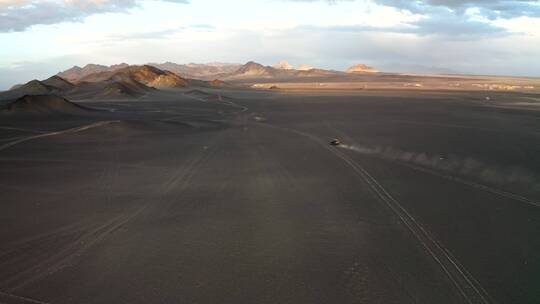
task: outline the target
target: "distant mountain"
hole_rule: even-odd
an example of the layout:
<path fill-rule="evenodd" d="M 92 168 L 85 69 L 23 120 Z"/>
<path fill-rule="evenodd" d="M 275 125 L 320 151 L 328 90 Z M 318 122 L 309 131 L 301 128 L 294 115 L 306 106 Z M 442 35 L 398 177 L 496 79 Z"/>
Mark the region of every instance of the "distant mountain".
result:
<path fill-rule="evenodd" d="M 59 76 L 55 75 L 41 82 L 41 83 L 50 87 L 52 87 L 60 91 L 67 91 L 75 87 L 73 86 L 76 86 L 72 83 Z"/>
<path fill-rule="evenodd" d="M 88 75 L 80 79 L 79 82 L 96 82 L 111 81 L 132 83 L 134 81 L 150 87 L 159 88 L 171 88 L 186 87 L 189 85 L 189 81 L 169 71 L 164 71 L 152 66 L 146 65 L 141 66 L 129 66 L 118 70 L 101 72 Z"/>
<path fill-rule="evenodd" d="M 306 71 L 310 70 L 315 69 L 313 66 L 306 64 L 301 64 L 296 67 L 290 64 L 286 61 L 280 61 L 274 65 L 273 64 L 273 68 L 280 70 L 291 70 L 302 71 Z"/>
<path fill-rule="evenodd" d="M 331 70 L 320 69 L 314 68 L 310 68 L 312 69 L 302 70 L 297 70 L 295 74 L 293 75 L 296 77 L 315 77 L 332 76 L 344 74 L 343 72 Z"/>
<path fill-rule="evenodd" d="M 131 79 L 118 79 L 114 80 L 110 80 L 95 82 L 80 82 L 75 89 L 69 92 L 69 96 L 76 99 L 115 99 L 136 98 L 141 97 L 156 91 L 156 89 L 145 85 Z"/>
<path fill-rule="evenodd" d="M 378 72 L 378 70 L 374 68 L 364 64 L 358 64 L 356 65 L 355 65 L 346 70 L 346 73 L 352 74 L 353 73 L 373 73 Z"/>
<path fill-rule="evenodd" d="M 198 64 L 194 63 L 184 64 L 179 64 L 171 62 L 167 62 L 163 63 L 150 63 L 145 65 L 156 67 L 161 70 L 174 73 L 184 78 L 192 78 L 204 80 L 209 80 L 216 79 L 220 75 L 234 72 L 241 67 L 241 64 L 228 63 L 216 63 Z M 113 72 L 130 66 L 125 63 L 121 63 L 122 64 L 108 66 L 95 64 L 89 64 L 82 68 L 77 66 L 75 66 L 65 71 L 58 73 L 57 75 L 71 82 L 77 82 L 92 74 L 104 72 Z"/>
<path fill-rule="evenodd" d="M 225 80 L 243 80 L 253 78 L 253 79 L 262 78 L 275 78 L 288 79 L 298 77 L 318 77 L 345 74 L 343 72 L 313 68 L 303 65 L 301 70 L 292 68 L 285 62 L 281 62 L 273 67 L 265 66 L 255 62 L 251 61 L 239 68 L 236 72 L 220 76 Z M 278 66 L 286 68 L 275 68 Z"/>
<path fill-rule="evenodd" d="M 310 65 L 304 64 L 295 67 L 286 61 L 280 61 L 273 66 L 265 66 L 255 62 L 251 61 L 243 65 L 232 63 L 213 63 L 199 64 L 195 63 L 183 64 L 178 64 L 173 62 L 155 63 L 150 63 L 142 66 L 149 67 L 153 67 L 164 72 L 170 72 L 187 81 L 184 82 L 171 75 L 155 72 L 155 74 L 162 75 L 160 80 L 137 80 L 146 85 L 159 88 L 168 87 L 179 87 L 192 85 L 199 86 L 207 86 L 212 84 L 194 81 L 197 79 L 207 81 L 216 79 L 227 80 L 258 78 L 309 77 L 326 76 L 343 73 L 337 71 L 318 69 Z M 106 78 L 111 77 L 114 72 L 138 66 L 131 66 L 125 63 L 109 66 L 96 64 L 87 64 L 83 68 L 76 66 L 56 75 L 70 82 L 75 83 L 87 81 L 102 81 Z M 368 73 L 377 72 L 377 69 L 363 64 L 359 64 L 349 68 L 346 72 L 350 74 L 361 73 Z"/>
<path fill-rule="evenodd" d="M 302 64 L 300 65 L 296 68 L 296 69 L 300 71 L 305 71 L 313 69 L 314 67 L 310 65 L 306 64 Z"/>
<path fill-rule="evenodd" d="M 135 98 L 141 97 L 155 91 L 159 88 L 180 88 L 190 86 L 190 81 L 168 71 L 164 71 L 152 66 L 144 65 L 142 66 L 129 66 L 113 70 L 99 72 L 87 75 L 78 80 L 76 89 L 70 92 L 70 96 L 80 99 L 112 99 Z"/>
<path fill-rule="evenodd" d="M 108 66 L 95 64 L 88 64 L 83 67 L 75 66 L 65 71 L 58 73 L 57 76 L 72 82 L 77 82 L 82 78 L 91 74 L 100 72 L 113 71 L 124 68 L 130 66 L 124 62 L 120 64 Z"/>
<path fill-rule="evenodd" d="M 2 109 L 1 113 L 6 114 L 31 114 L 35 115 L 52 114 L 68 114 L 73 115 L 84 114 L 94 110 L 93 109 L 87 108 L 71 102 L 64 98 L 54 95 L 47 94 L 45 95 L 26 95 L 19 98 L 14 101 L 9 103 Z"/>
<path fill-rule="evenodd" d="M 25 84 L 15 84 L 17 85 L 13 85 L 9 90 L 14 90 L 23 86 Z"/>
<path fill-rule="evenodd" d="M 3 100 L 15 99 L 27 95 L 32 95 L 55 94 L 62 94 L 72 89 L 74 86 L 73 84 L 58 76 L 54 76 L 42 81 L 36 80 L 32 80 L 25 84 L 14 86 L 10 91 L 0 92 L 0 99 Z"/>
<path fill-rule="evenodd" d="M 125 64 L 107 66 L 89 64 L 83 68 L 75 67 L 42 81 L 34 80 L 22 85 L 18 85 L 7 91 L 0 92 L 0 100 L 13 100 L 28 95 L 54 95 L 65 96 L 75 99 L 118 99 L 142 97 L 159 89 L 168 88 L 202 87 L 213 88 L 224 88 L 233 86 L 221 80 L 216 80 L 209 81 L 184 78 L 172 72 L 163 70 L 150 65 L 132 66 Z M 71 82 L 58 75 L 66 75 L 76 80 Z M 219 67 L 223 64 L 214 64 Z"/>
<path fill-rule="evenodd" d="M 208 83 L 210 87 L 216 87 L 227 88 L 234 87 L 234 86 L 224 81 L 217 79 L 213 80 L 208 82 Z"/>
<path fill-rule="evenodd" d="M 251 61 L 240 67 L 232 76 L 235 77 L 269 77 L 274 76 L 278 73 L 276 69 L 268 66 L 264 66 L 255 62 Z"/>
<path fill-rule="evenodd" d="M 43 81 L 33 80 L 23 85 L 18 85 L 8 91 L 0 92 L 0 100 L 12 100 L 27 95 L 48 95 L 53 94 L 78 99 L 112 99 L 135 98 L 143 96 L 156 91 L 156 89 L 195 87 L 220 88 L 231 87 L 233 86 L 221 80 L 215 80 L 209 81 L 184 78 L 172 72 L 163 70 L 149 65 L 135 66 L 129 66 L 122 64 L 114 66 L 87 65 L 83 74 L 78 68 L 70 69 L 81 75 L 93 70 L 98 72 L 88 74 L 78 79 L 73 83 L 57 75 L 51 77 Z"/>
<path fill-rule="evenodd" d="M 280 61 L 273 66 L 273 68 L 283 70 L 290 70 L 294 69 L 294 67 L 286 61 L 282 60 L 283 61 Z"/>
<path fill-rule="evenodd" d="M 42 82 L 38 80 L 31 80 L 25 84 L 16 86 L 14 89 L 10 90 L 11 92 L 19 94 L 22 96 L 25 95 L 29 95 L 46 94 L 51 92 L 55 90 L 55 88 L 47 85 Z"/>
<path fill-rule="evenodd" d="M 152 89 L 141 84 L 132 82 L 125 82 L 118 81 L 106 84 L 103 89 L 99 92 L 98 97 L 105 98 L 111 98 L 134 97 L 138 97 L 146 95 L 148 93 L 153 91 Z"/>
<path fill-rule="evenodd" d="M 184 64 L 178 64 L 170 62 L 160 63 L 149 63 L 148 65 L 156 67 L 162 70 L 169 71 L 174 73 L 182 77 L 187 78 L 193 78 L 207 80 L 218 78 L 217 76 L 221 74 L 231 73 L 237 71 L 241 66 L 241 64 L 219 63 L 195 64 L 196 63 Z"/>

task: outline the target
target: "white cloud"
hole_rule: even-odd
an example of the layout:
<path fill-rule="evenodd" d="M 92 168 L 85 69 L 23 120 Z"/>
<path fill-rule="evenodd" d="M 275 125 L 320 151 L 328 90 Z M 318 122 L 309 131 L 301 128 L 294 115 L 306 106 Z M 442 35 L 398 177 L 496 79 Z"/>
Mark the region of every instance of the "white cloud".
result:
<path fill-rule="evenodd" d="M 96 1 L 55 1 L 55 7 L 70 6 L 69 12 L 76 12 L 85 22 L 32 27 L 22 32 L 1 33 L 0 66 L 6 71 L 15 66 L 14 62 L 33 61 L 40 69 L 51 71 L 51 63 L 59 64 L 59 70 L 67 65 L 92 63 L 109 64 L 124 62 L 135 64 L 164 61 L 184 62 L 199 62 L 218 61 L 243 62 L 254 59 L 268 65 L 284 59 L 296 65 L 305 63 L 324 68 L 342 69 L 355 63 L 365 63 L 387 70 L 425 71 L 431 69 L 487 74 L 540 75 L 540 18 L 523 16 L 519 17 L 490 19 L 485 13 L 486 8 L 495 6 L 481 1 L 458 1 L 452 5 L 444 1 L 395 1 L 375 0 L 379 5 L 369 0 L 345 1 L 329 5 L 323 1 L 296 1 L 287 3 L 283 0 L 232 0 L 221 2 L 213 0 L 192 0 L 189 5 L 176 5 L 162 1 L 138 0 L 100 0 Z M 26 8 L 36 9 L 33 5 L 24 6 L 25 0 L 0 0 L 0 8 L 15 7 L 19 13 Z M 27 74 L 28 80 L 44 73 L 34 73 L 35 68 L 18 66 L 15 75 Z M 98 12 L 125 11 L 130 5 L 129 14 L 106 14 Z M 8 72 L 0 75 L 0 82 L 11 82 Z M 404 9 L 412 3 L 417 4 L 409 10 Z M 66 58 L 62 62 L 54 58 Z M 46 18 L 38 21 L 45 24 Z"/>
<path fill-rule="evenodd" d="M 91 15 L 110 12 L 125 12 L 129 9 L 138 5 L 141 0 L 40 0 L 3 0 L 0 3 L 0 32 L 22 31 L 34 25 L 41 24 L 54 24 L 67 21 L 70 22 L 79 22 Z M 188 3 L 188 0 L 166 0 L 167 2 L 184 3 Z"/>
<path fill-rule="evenodd" d="M 522 17 L 507 19 L 499 19 L 492 22 L 498 26 L 503 27 L 514 33 L 520 33 L 532 36 L 540 36 L 540 18 Z"/>

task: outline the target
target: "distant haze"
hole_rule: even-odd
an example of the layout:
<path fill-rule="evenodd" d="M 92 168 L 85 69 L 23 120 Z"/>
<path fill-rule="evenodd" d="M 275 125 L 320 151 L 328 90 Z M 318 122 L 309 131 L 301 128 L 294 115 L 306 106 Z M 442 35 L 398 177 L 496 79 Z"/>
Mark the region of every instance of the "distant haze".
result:
<path fill-rule="evenodd" d="M 273 65 L 282 60 L 293 66 L 308 65 L 323 69 L 345 70 L 355 64 L 366 64 L 383 71 L 431 72 L 526 76 L 540 76 L 540 5 L 538 1 L 516 0 L 401 1 L 387 0 L 275 0 L 243 0 L 221 1 L 206 0 L 128 1 L 106 0 L 94 1 L 37 0 L 33 1 L 3 1 L 0 5 L 0 89 L 6 89 L 17 83 L 24 83 L 32 79 L 43 79 L 76 65 L 83 66 L 89 63 L 110 65 L 125 62 L 129 64 L 160 63 L 221 62 L 242 63 L 251 60 L 267 65 Z"/>

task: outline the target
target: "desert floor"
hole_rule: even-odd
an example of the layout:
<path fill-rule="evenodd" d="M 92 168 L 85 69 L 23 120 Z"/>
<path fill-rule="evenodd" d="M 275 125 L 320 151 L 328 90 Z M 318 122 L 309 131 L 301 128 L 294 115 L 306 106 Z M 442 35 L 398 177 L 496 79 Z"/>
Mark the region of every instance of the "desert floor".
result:
<path fill-rule="evenodd" d="M 84 115 L 4 115 L 0 117 L 0 303 L 447 303 L 540 303 L 540 101 L 536 95 L 520 93 L 496 93 L 487 101 L 485 92 L 343 91 L 293 91 L 237 89 L 201 92 L 171 91 L 133 101 L 79 101 L 83 105 L 101 109 Z M 327 143 L 338 137 L 344 144 L 335 148 Z"/>

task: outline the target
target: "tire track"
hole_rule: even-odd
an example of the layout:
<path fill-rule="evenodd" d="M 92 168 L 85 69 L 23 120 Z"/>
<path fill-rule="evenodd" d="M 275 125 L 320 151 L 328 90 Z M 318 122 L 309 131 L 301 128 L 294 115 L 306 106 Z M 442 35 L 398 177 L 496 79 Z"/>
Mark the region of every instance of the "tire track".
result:
<path fill-rule="evenodd" d="M 9 244 L 2 246 L 3 247 L 0 251 L 0 267 L 10 263 L 12 264 L 25 259 L 28 258 L 28 254 L 25 255 L 26 251 L 32 248 L 38 248 L 43 249 L 47 244 L 52 243 L 61 239 L 72 239 L 80 237 L 84 231 L 88 231 L 93 229 L 97 226 L 95 224 L 91 224 L 87 221 L 77 221 L 77 222 L 31 236 L 23 238 Z M 105 165 L 102 173 L 97 180 L 102 182 L 104 184 L 100 187 L 106 190 L 106 173 L 111 166 L 118 166 L 117 164 L 110 161 L 105 161 L 103 162 L 98 162 L 99 165 Z M 83 203 L 83 199 L 86 202 L 87 195 L 83 195 L 79 200 L 79 203 Z M 99 147 L 104 148 L 104 144 L 100 141 Z M 11 190 L 23 191 L 23 189 L 16 189 L 10 187 Z M 59 195 L 59 193 L 46 192 L 49 194 Z M 11 256 L 11 259 L 6 259 L 5 256 Z M 18 253 L 21 253 L 15 257 L 14 255 Z M 72 161 L 75 163 L 80 163 L 77 161 Z M 103 152 L 100 148 L 98 151 Z M 78 195 L 85 194 L 83 193 L 79 193 Z"/>
<path fill-rule="evenodd" d="M 153 206 L 160 205 L 164 202 L 164 197 L 179 185 L 183 185 L 193 174 L 196 168 L 211 154 L 198 151 L 194 155 L 187 163 L 174 172 L 156 192 L 162 198 L 155 202 L 147 202 L 109 220 L 103 224 L 91 229 L 54 253 L 45 252 L 35 257 L 41 261 L 12 276 L 0 281 L 0 290 L 11 292 L 16 291 L 28 285 L 64 268 L 73 264 L 74 259 L 81 256 L 87 249 L 103 240 L 112 233 L 136 218 Z M 59 237 L 63 232 L 70 233 L 75 233 L 81 230 L 80 228 L 75 231 L 71 230 L 71 226 L 28 239 L 30 241 L 43 240 L 44 238 L 55 237 Z M 184 187 L 179 187 L 180 191 L 184 191 Z M 20 246 L 25 246 L 24 240 Z"/>
<path fill-rule="evenodd" d="M 447 271 L 449 269 L 442 264 L 446 260 L 435 259 L 439 265 L 440 265 L 456 286 L 462 295 L 467 299 L 469 303 L 489 303 L 493 301 L 487 292 L 474 277 L 453 255 L 450 251 L 439 242 L 431 233 L 421 226 L 407 210 L 382 187 L 382 185 L 361 166 L 357 165 L 365 172 L 373 182 L 379 185 L 381 189 L 385 192 L 392 203 L 402 209 L 406 217 L 412 219 L 426 236 L 431 239 L 436 246 L 438 250 L 442 251 L 443 255 L 447 257 L 448 261 L 451 263 L 450 270 L 454 268 L 459 271 L 458 276 L 463 277 L 468 285 L 462 287 L 458 285 L 458 281 L 454 280 L 451 273 Z M 479 298 L 483 302 L 472 302 L 463 291 L 466 291 L 468 286 L 472 288 L 477 295 L 471 299 Z M 342 136 L 348 139 L 353 143 L 357 144 L 354 139 L 327 122 L 326 124 Z M 336 147 L 332 149 L 336 151 L 354 163 L 354 161 L 344 154 L 338 151 Z M 410 165 L 411 168 L 416 169 L 424 169 L 419 167 L 412 165 Z M 406 166 L 410 166 L 407 164 L 400 164 Z M 441 177 L 445 177 L 443 174 Z"/>
<path fill-rule="evenodd" d="M 487 294 L 479 284 L 465 268 L 458 262 L 456 258 L 433 237 L 395 198 L 393 198 L 381 184 L 362 167 L 356 163 L 344 154 L 334 149 L 334 154 L 340 158 L 352 168 L 370 187 L 377 195 L 401 220 L 448 276 L 463 297 L 469 303 L 489 303 Z"/>
<path fill-rule="evenodd" d="M 261 125 L 300 135 L 308 138 L 317 143 L 340 159 L 360 177 L 372 190 L 379 198 L 401 221 L 427 252 L 440 267 L 447 276 L 461 296 L 467 303 L 472 304 L 480 303 L 485 304 L 491 303 L 490 297 L 477 281 L 440 242 L 435 239 L 396 199 L 365 169 L 339 150 L 330 146 L 325 142 L 314 135 L 293 129 L 275 126 L 263 123 L 259 123 Z"/>
<path fill-rule="evenodd" d="M 29 256 L 24 254 L 26 250 L 24 249 L 38 248 L 42 249 L 46 248 L 46 245 L 52 243 L 61 239 L 76 239 L 82 236 L 84 231 L 89 231 L 96 228 L 96 225 L 81 221 L 77 221 L 77 222 L 31 236 L 21 239 L 4 246 L 6 249 L 0 251 L 0 258 L 3 258 L 0 264 L 0 267 L 9 263 L 13 264 L 19 261 L 23 261 Z M 116 162 L 104 161 L 99 163 L 99 165 L 103 165 L 103 169 L 97 180 L 101 189 L 104 189 L 108 197 L 109 193 L 107 185 L 107 173 L 110 169 L 111 166 L 117 166 Z M 102 140 L 96 148 L 98 152 L 103 154 L 105 145 Z M 82 200 L 86 201 L 87 196 L 82 192 L 78 194 L 82 196 L 78 203 L 83 203 Z M 12 259 L 9 260 L 5 258 L 7 256 L 12 256 Z M 48 193 L 57 195 L 62 193 Z M 13 257 L 16 253 L 22 253 L 14 257 Z M 73 162 L 78 163 L 78 161 Z"/>
<path fill-rule="evenodd" d="M 189 98 L 203 102 L 211 104 L 222 104 L 235 108 L 239 109 L 238 111 L 227 113 L 230 114 L 239 114 L 245 112 L 249 110 L 250 109 L 244 106 L 240 105 L 239 105 L 231 101 L 227 101 L 223 100 L 222 95 L 218 93 L 218 97 L 219 103 L 213 102 L 209 100 L 202 98 L 198 98 L 184 93 L 183 95 Z"/>
<path fill-rule="evenodd" d="M 3 292 L 0 292 L 0 303 L 3 304 L 9 304 L 7 303 L 13 304 L 17 303 L 18 304 L 49 304 L 49 303 L 38 300 L 20 296 L 15 295 Z"/>
<path fill-rule="evenodd" d="M 80 255 L 88 248 L 102 240 L 108 235 L 133 219 L 149 206 L 144 205 L 131 211 L 113 218 L 102 225 L 84 234 L 73 242 L 62 248 L 54 254 L 49 256 L 45 253 L 43 259 L 38 263 L 24 270 L 19 272 L 15 275 L 0 282 L 0 289 L 12 292 L 17 290 L 52 273 L 53 273 L 67 266 L 72 259 Z"/>
<path fill-rule="evenodd" d="M 98 127 L 104 126 L 113 123 L 117 123 L 121 121 L 115 120 L 113 121 L 102 121 L 83 126 L 76 127 L 64 130 L 40 134 L 32 136 L 26 137 L 4 144 L 0 146 L 0 152 L 6 149 L 21 143 L 35 139 L 53 136 L 65 134 L 70 134 L 79 132 Z"/>
<path fill-rule="evenodd" d="M 0 260 L 2 260 L 2 263 L 0 263 L 0 267 L 5 264 L 6 260 L 6 256 L 10 255 L 16 252 L 24 249 L 30 246 L 34 243 L 47 240 L 59 236 L 63 236 L 72 233 L 78 229 L 82 229 L 82 225 L 78 222 L 72 224 L 63 226 L 49 231 L 40 233 L 32 236 L 21 239 L 2 247 L 7 248 L 0 251 Z"/>
<path fill-rule="evenodd" d="M 392 163 L 407 167 L 417 171 L 436 176 L 445 179 L 468 186 L 474 188 L 482 190 L 502 197 L 523 203 L 536 207 L 540 207 L 540 202 L 536 201 L 520 195 L 499 189 L 494 188 L 486 185 L 475 182 L 451 175 L 441 173 L 435 170 L 431 169 L 408 163 L 405 163 L 396 161 L 392 161 L 376 155 L 370 155 L 373 157 L 384 160 L 393 162 Z M 349 140 L 352 144 L 358 145 L 358 143 L 351 137 L 343 133 L 342 131 L 327 123 L 327 125 L 341 135 Z"/>
<path fill-rule="evenodd" d="M 410 164 L 405 163 L 401 163 L 395 162 L 397 164 L 422 172 L 465 185 L 474 188 L 482 190 L 496 195 L 516 201 L 524 203 L 536 207 L 540 207 L 540 202 L 535 201 L 520 195 L 490 187 L 482 184 L 460 178 L 455 176 L 443 174 L 431 169 L 425 168 L 418 166 Z"/>
<path fill-rule="evenodd" d="M 84 164 L 99 166 L 104 165 L 110 163 L 105 161 L 98 161 L 75 159 L 58 159 L 36 158 L 31 158 L 9 157 L 3 157 L 5 158 L 0 157 L 0 162 L 11 162 L 15 161 L 20 162 L 41 162 L 50 163 L 69 164 L 73 164 L 77 165 Z M 117 163 L 116 165 L 121 168 L 142 169 L 142 170 L 149 169 L 158 169 L 158 166 L 150 166 L 138 164 L 133 164 Z M 7 184 L 5 187 L 9 187 Z"/>
<path fill-rule="evenodd" d="M 197 159 L 193 169 L 186 172 L 181 177 L 174 180 L 165 188 L 166 192 L 162 199 L 162 206 L 161 210 L 165 210 L 167 213 L 171 206 L 181 201 L 185 194 L 184 192 L 191 184 L 190 182 L 192 178 L 197 172 L 196 168 L 200 168 L 205 164 L 218 152 L 217 144 L 211 148 L 206 147 L 205 150 L 206 151 L 201 158 Z M 224 188 L 224 182 L 220 185 Z"/>
<path fill-rule="evenodd" d="M 46 131 L 34 130 L 21 128 L 6 126 L 0 126 L 0 129 L 6 130 L 17 131 L 25 132 L 30 133 L 36 133 L 40 134 L 47 133 Z"/>

